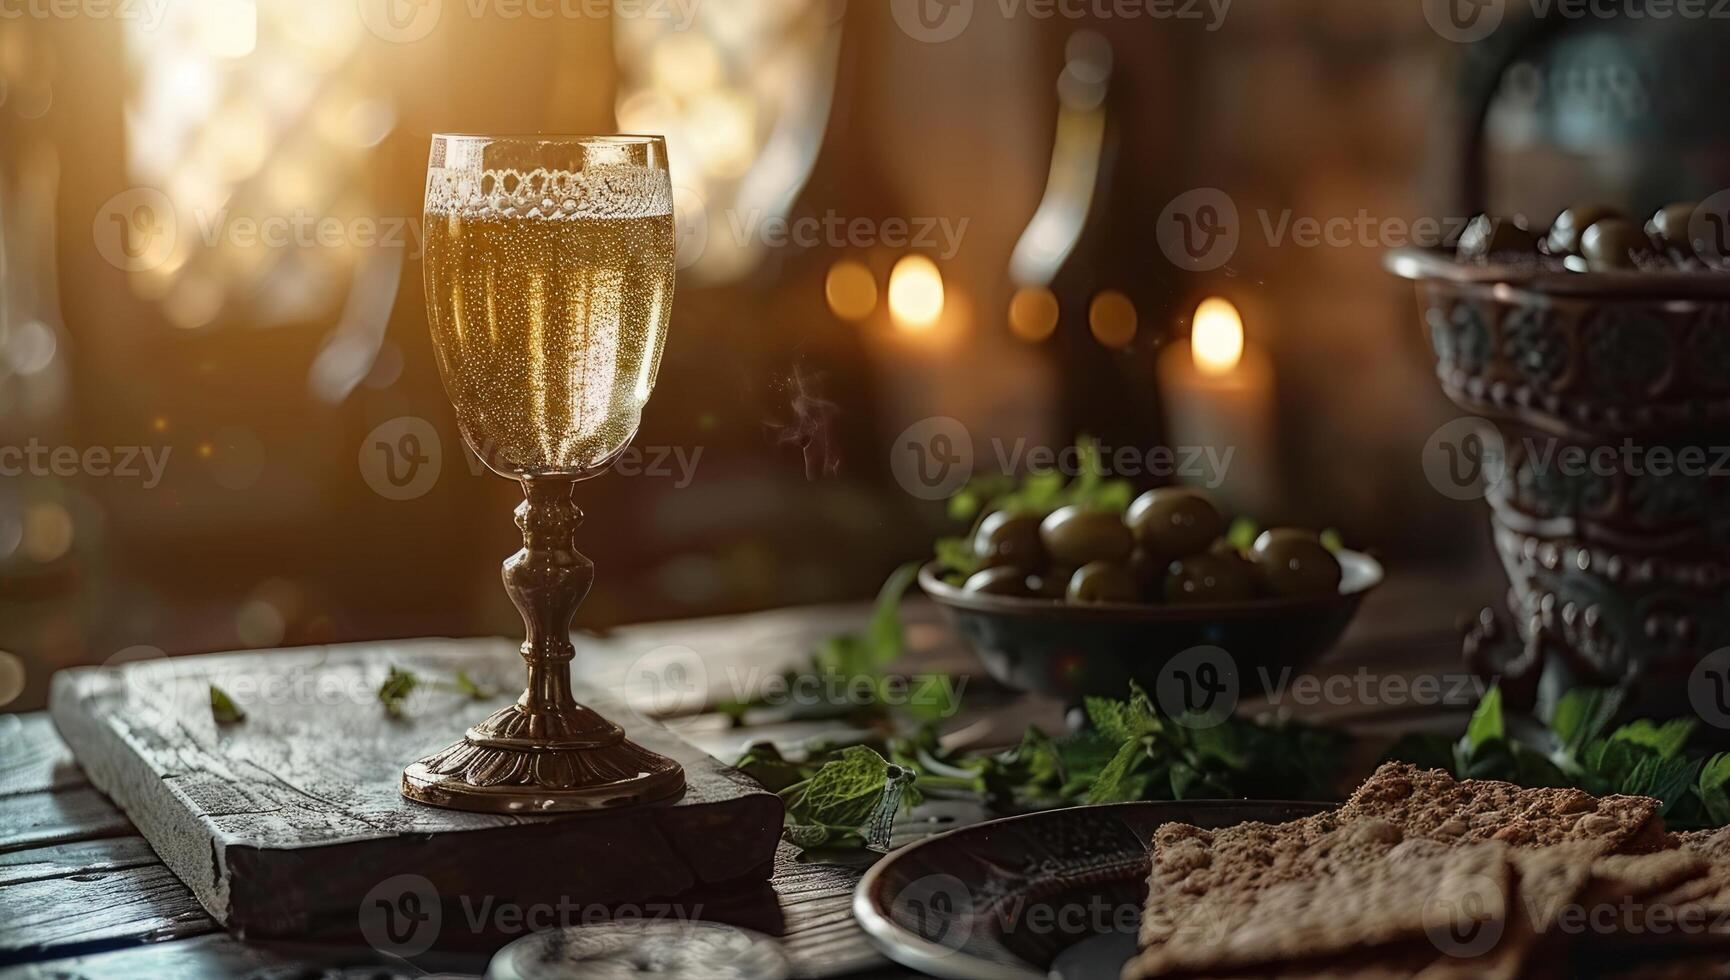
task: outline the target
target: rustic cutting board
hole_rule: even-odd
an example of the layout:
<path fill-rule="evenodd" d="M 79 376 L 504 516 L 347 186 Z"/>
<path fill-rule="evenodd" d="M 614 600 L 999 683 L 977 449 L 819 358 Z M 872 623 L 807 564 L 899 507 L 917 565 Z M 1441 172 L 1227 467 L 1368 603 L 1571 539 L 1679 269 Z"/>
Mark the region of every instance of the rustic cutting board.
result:
<path fill-rule="evenodd" d="M 550 906 L 587 915 L 601 908 L 662 907 L 675 896 L 763 884 L 772 869 L 783 812 L 779 798 L 592 688 L 576 695 L 625 727 L 637 742 L 683 763 L 689 787 L 681 800 L 661 806 L 554 817 L 474 814 L 422 806 L 399 797 L 401 766 L 444 745 L 517 693 L 523 672 L 514 645 L 502 640 L 412 640 L 152 660 L 62 671 L 54 678 L 50 709 L 56 726 L 94 785 L 111 796 L 216 921 L 253 937 L 299 937 L 365 934 L 370 905 L 401 899 L 406 889 L 441 904 L 445 923 L 472 921 L 477 908 Z M 481 701 L 457 691 L 419 687 L 395 718 L 375 698 L 393 664 L 425 678 L 453 679 L 458 671 L 507 693 Z M 212 683 L 228 693 L 247 716 L 238 723 L 218 724 L 209 705 Z"/>

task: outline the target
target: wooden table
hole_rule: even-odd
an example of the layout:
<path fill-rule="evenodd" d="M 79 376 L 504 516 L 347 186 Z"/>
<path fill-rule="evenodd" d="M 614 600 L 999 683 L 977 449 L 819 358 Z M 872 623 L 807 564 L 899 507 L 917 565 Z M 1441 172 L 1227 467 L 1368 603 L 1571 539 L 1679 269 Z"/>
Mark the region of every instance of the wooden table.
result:
<path fill-rule="evenodd" d="M 420 976 L 422 971 L 370 949 L 248 942 L 222 932 L 118 810 L 88 784 L 44 713 L 0 716 L 0 978 L 85 976 L 185 980 L 240 976 L 295 976 L 314 968 L 374 966 L 367 976 Z M 821 638 L 863 622 L 865 606 L 795 608 L 734 617 L 637 626 L 580 644 L 579 668 L 590 678 L 649 708 L 659 693 L 645 689 L 632 671 L 649 652 L 685 646 L 702 657 L 710 691 L 722 691 L 742 670 L 776 671 L 799 662 Z M 1392 582 L 1370 598 L 1341 647 L 1315 673 L 1322 676 L 1458 673 L 1458 637 L 1451 624 L 1459 613 L 1488 601 L 1499 586 L 1414 576 Z M 783 844 L 772 885 L 779 908 L 784 946 L 798 976 L 911 976 L 876 954 L 854 922 L 849 905 L 857 871 L 799 864 Z M 1030 722 L 1059 727 L 1061 705 L 1025 699 L 982 698 L 953 725 L 981 745 L 1012 740 Z M 1402 705 L 1296 705 L 1295 715 L 1366 729 L 1444 728 L 1461 724 L 1458 712 L 1414 711 Z M 918 669 L 971 673 L 975 664 L 930 605 L 913 601 L 906 612 L 911 661 Z M 712 714 L 680 720 L 680 734 L 724 760 L 749 741 L 800 739 L 836 729 L 835 724 L 798 722 L 729 730 Z M 431 967 L 460 976 L 484 972 L 485 953 L 451 954 Z M 970 694 L 989 686 L 975 677 Z"/>

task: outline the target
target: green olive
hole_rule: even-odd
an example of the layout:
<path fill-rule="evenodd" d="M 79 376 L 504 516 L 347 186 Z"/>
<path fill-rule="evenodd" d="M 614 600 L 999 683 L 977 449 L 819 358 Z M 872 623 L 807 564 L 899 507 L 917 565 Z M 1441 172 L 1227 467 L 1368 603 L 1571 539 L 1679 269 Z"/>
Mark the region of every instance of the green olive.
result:
<path fill-rule="evenodd" d="M 1083 566 L 1074 573 L 1068 585 L 1067 598 L 1071 603 L 1131 603 L 1137 601 L 1140 591 L 1134 575 L 1126 565 L 1111 562 L 1097 561 Z"/>
<path fill-rule="evenodd" d="M 1257 591 L 1257 579 L 1254 567 L 1240 556 L 1203 552 L 1171 562 L 1165 581 L 1165 597 L 1172 604 L 1193 604 L 1236 601 L 1254 598 Z"/>
<path fill-rule="evenodd" d="M 1126 519 L 1139 545 L 1151 554 L 1169 561 L 1203 551 L 1226 530 L 1224 519 L 1208 497 L 1202 491 L 1184 487 L 1171 487 L 1148 491 L 1135 500 L 1129 508 Z"/>
<path fill-rule="evenodd" d="M 1268 530 L 1259 536 L 1251 552 L 1251 557 L 1270 591 L 1279 596 L 1310 596 L 1336 594 L 1343 575 L 1339 562 L 1312 532 L 1290 528 Z"/>
<path fill-rule="evenodd" d="M 1057 566 L 1080 566 L 1095 561 L 1122 562 L 1130 556 L 1134 543 L 1130 530 L 1116 514 L 1073 506 L 1062 507 L 1045 518 L 1040 527 L 1040 537 L 1048 556 Z"/>
<path fill-rule="evenodd" d="M 999 511 L 989 515 L 980 523 L 973 542 L 974 553 L 984 561 L 985 567 L 1012 566 L 1023 568 L 1039 568 L 1045 564 L 1045 553 L 1040 538 L 1040 519 L 1035 516 Z"/>
<path fill-rule="evenodd" d="M 1035 594 L 1029 575 L 1024 569 L 1008 566 L 996 566 L 977 572 L 968 578 L 963 587 L 966 592 L 995 595 L 1030 597 Z"/>
<path fill-rule="evenodd" d="M 1457 257 L 1462 261 L 1486 262 L 1495 258 L 1537 254 L 1538 236 L 1513 219 L 1493 217 L 1484 213 L 1473 219 L 1462 234 L 1457 245 Z"/>
<path fill-rule="evenodd" d="M 1698 205 L 1694 202 L 1683 202 L 1668 205 L 1658 210 L 1648 222 L 1645 230 L 1652 239 L 1685 255 L 1692 253 L 1691 238 L 1691 222 Z"/>
<path fill-rule="evenodd" d="M 1549 231 L 1546 243 L 1551 254 L 1556 256 L 1581 255 L 1582 236 L 1589 227 L 1600 220 L 1621 216 L 1615 207 L 1604 205 L 1585 205 L 1567 209 L 1556 218 Z"/>
<path fill-rule="evenodd" d="M 1631 221 L 1621 218 L 1606 218 L 1594 223 L 1585 230 L 1581 239 L 1581 254 L 1586 259 L 1589 271 L 1601 271 L 1636 268 L 1639 255 L 1650 251 L 1651 245 L 1646 233 Z"/>

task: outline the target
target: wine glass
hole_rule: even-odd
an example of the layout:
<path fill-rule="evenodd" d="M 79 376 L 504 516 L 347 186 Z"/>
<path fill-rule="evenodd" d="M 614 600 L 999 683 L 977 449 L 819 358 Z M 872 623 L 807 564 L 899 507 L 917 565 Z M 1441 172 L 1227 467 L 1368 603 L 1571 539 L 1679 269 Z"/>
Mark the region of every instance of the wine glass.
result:
<path fill-rule="evenodd" d="M 552 812 L 617 806 L 671 798 L 685 788 L 682 766 L 628 740 L 621 728 L 572 698 L 570 675 L 572 618 L 593 582 L 593 564 L 573 547 L 582 514 L 572 499 L 574 486 L 608 468 L 633 438 L 656 377 L 668 324 L 675 279 L 675 231 L 665 143 L 654 136 L 490 136 L 434 135 L 426 184 L 424 276 L 428 313 L 438 364 L 465 442 L 492 471 L 521 482 L 526 500 L 515 510 L 525 545 L 502 566 L 505 588 L 524 618 L 527 688 L 518 700 L 468 730 L 460 741 L 405 768 L 400 791 L 409 799 L 449 808 L 495 812 Z"/>

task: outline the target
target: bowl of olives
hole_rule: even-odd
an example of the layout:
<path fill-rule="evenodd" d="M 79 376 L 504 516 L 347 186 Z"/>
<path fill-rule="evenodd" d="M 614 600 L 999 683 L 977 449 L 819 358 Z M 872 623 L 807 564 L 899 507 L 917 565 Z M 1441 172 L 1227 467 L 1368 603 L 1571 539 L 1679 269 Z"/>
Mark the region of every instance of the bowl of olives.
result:
<path fill-rule="evenodd" d="M 1229 536 L 1226 519 L 1208 495 L 1193 488 L 1169 487 L 1144 493 L 1122 512 L 1073 504 L 1046 513 L 1002 510 L 986 514 L 975 526 L 964 568 L 938 560 L 921 569 L 920 584 L 951 616 L 993 678 L 1010 687 L 1057 696 L 1073 703 L 1086 696 L 1123 697 L 1132 680 L 1153 691 L 1163 665 L 1172 657 L 1199 646 L 1223 647 L 1238 666 L 1240 695 L 1255 694 L 1287 668 L 1308 665 L 1336 642 L 1364 596 L 1382 580 L 1382 569 L 1373 557 L 1329 545 L 1314 531 L 1286 528 Z"/>

